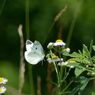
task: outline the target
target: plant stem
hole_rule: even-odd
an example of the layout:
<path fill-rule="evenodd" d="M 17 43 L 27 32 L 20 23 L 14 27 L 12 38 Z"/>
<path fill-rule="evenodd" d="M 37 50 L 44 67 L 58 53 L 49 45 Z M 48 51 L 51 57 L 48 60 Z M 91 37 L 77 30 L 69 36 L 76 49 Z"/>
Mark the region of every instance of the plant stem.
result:
<path fill-rule="evenodd" d="M 29 0 L 26 0 L 25 3 L 25 15 L 26 29 L 26 39 L 29 39 Z M 29 79 L 31 91 L 31 95 L 35 95 L 34 83 L 33 78 L 32 65 L 30 67 L 30 64 L 28 64 L 28 69 Z"/>
<path fill-rule="evenodd" d="M 24 80 L 25 67 L 24 59 L 23 55 L 24 41 L 22 29 L 22 25 L 19 25 L 18 29 L 18 33 L 20 38 L 20 62 L 19 75 L 19 88 L 18 95 L 21 95 L 24 84 L 25 78 Z"/>
<path fill-rule="evenodd" d="M 25 9 L 26 7 L 25 12 L 25 17 L 26 29 L 26 39 L 29 39 L 29 0 L 26 0 L 25 5 L 26 3 L 26 5 Z"/>
<path fill-rule="evenodd" d="M 35 95 L 34 82 L 33 78 L 32 65 L 30 64 L 28 64 L 28 71 L 29 79 L 29 83 L 31 91 L 31 95 Z"/>
<path fill-rule="evenodd" d="M 59 76 L 57 67 L 55 63 L 56 62 L 53 62 L 55 70 L 57 75 L 58 83 L 59 85 Z"/>
<path fill-rule="evenodd" d="M 65 92 L 72 83 L 74 81 L 70 81 L 70 83 L 64 88 L 63 92 Z"/>
<path fill-rule="evenodd" d="M 75 11 L 75 13 L 72 21 L 71 24 L 69 31 L 69 33 L 66 41 L 67 47 L 70 45 L 71 40 L 74 28 L 77 18 L 81 10 L 81 8 L 83 1 L 79 1 L 81 2 L 78 2 L 77 7 Z"/>
<path fill-rule="evenodd" d="M 58 90 L 57 95 L 60 95 L 61 92 L 60 91 L 61 83 L 60 85 L 61 81 L 60 83 L 60 78 L 58 70 L 55 62 L 53 62 L 56 73 L 57 77 L 57 86 Z"/>

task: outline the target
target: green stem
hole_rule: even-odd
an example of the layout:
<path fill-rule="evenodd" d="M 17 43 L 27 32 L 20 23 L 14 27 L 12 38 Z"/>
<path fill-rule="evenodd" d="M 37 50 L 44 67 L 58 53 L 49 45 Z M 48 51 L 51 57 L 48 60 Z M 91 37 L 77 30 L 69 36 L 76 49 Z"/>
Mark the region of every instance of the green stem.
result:
<path fill-rule="evenodd" d="M 31 38 L 29 36 L 29 0 L 26 0 L 25 3 L 25 15 L 26 29 L 26 39 L 27 39 Z M 28 70 L 29 78 L 29 82 L 31 90 L 31 95 L 35 95 L 34 82 L 33 78 L 32 65 L 30 67 L 30 64 L 28 64 Z"/>
<path fill-rule="evenodd" d="M 31 91 L 31 95 L 35 95 L 34 85 L 33 74 L 32 69 L 32 65 L 30 64 L 28 64 L 28 69 L 29 81 Z M 30 67 L 30 65 L 31 65 L 31 66 Z"/>
<path fill-rule="evenodd" d="M 72 83 L 74 81 L 70 81 L 70 83 L 64 88 L 63 92 L 65 92 Z"/>
<path fill-rule="evenodd" d="M 74 18 L 71 24 L 68 36 L 66 41 L 67 47 L 71 44 L 70 43 L 72 36 L 74 28 L 75 22 L 76 22 L 76 18 Z"/>
<path fill-rule="evenodd" d="M 63 74 L 63 68 L 64 70 L 63 66 L 61 66 L 59 72 L 59 78 L 61 81 Z M 60 65 L 61 63 L 61 54 L 59 52 L 60 61 Z"/>
<path fill-rule="evenodd" d="M 54 67 L 57 75 L 58 82 L 59 84 L 59 75 L 57 67 L 55 62 L 53 62 Z M 52 51 L 50 49 L 50 53 L 52 56 Z"/>
<path fill-rule="evenodd" d="M 92 52 L 93 40 L 92 40 L 90 44 L 90 50 L 89 48 L 90 54 L 90 56 Z"/>
<path fill-rule="evenodd" d="M 57 95 L 60 95 L 61 92 L 60 91 L 61 83 L 60 85 L 61 81 L 60 83 L 60 78 L 59 74 L 58 69 L 55 62 L 53 62 L 56 73 L 57 77 L 57 86 L 58 90 Z"/>
<path fill-rule="evenodd" d="M 65 74 L 62 81 L 60 82 L 64 82 L 68 76 L 71 69 L 70 67 L 67 73 L 65 73 Z"/>
<path fill-rule="evenodd" d="M 58 83 L 59 85 L 59 77 L 58 70 L 56 66 L 55 62 L 53 62 L 55 70 L 57 75 Z"/>
<path fill-rule="evenodd" d="M 60 68 L 60 80 L 61 80 L 63 76 L 64 68 L 62 65 Z"/>
<path fill-rule="evenodd" d="M 66 41 L 67 47 L 70 45 L 71 40 L 74 28 L 77 18 L 81 10 L 81 8 L 83 1 L 79 1 L 81 2 L 78 2 L 75 12 L 73 19 L 71 23 L 71 24 L 68 36 Z"/>
<path fill-rule="evenodd" d="M 25 15 L 26 28 L 26 38 L 29 39 L 29 0 L 26 0 L 25 5 L 26 3 Z"/>

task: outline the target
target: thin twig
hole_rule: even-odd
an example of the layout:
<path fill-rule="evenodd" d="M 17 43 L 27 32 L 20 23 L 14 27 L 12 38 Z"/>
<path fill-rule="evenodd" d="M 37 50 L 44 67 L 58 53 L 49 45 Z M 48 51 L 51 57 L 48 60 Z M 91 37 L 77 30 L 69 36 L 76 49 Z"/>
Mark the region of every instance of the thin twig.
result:
<path fill-rule="evenodd" d="M 61 18 L 64 12 L 66 12 L 67 8 L 68 8 L 66 4 L 65 7 L 58 12 L 58 13 L 54 18 L 54 20 L 51 25 L 48 31 L 47 30 L 47 35 L 49 35 L 56 22 Z M 45 42 L 47 39 L 46 37 Z"/>
<path fill-rule="evenodd" d="M 21 94 L 23 88 L 24 82 L 24 77 L 25 67 L 23 54 L 24 40 L 22 30 L 22 25 L 19 25 L 18 29 L 18 33 L 20 38 L 20 62 L 19 75 L 19 95 Z"/>
<path fill-rule="evenodd" d="M 59 20 L 59 19 L 67 9 L 67 5 L 65 5 L 65 7 L 55 16 L 54 20 L 55 22 Z"/>

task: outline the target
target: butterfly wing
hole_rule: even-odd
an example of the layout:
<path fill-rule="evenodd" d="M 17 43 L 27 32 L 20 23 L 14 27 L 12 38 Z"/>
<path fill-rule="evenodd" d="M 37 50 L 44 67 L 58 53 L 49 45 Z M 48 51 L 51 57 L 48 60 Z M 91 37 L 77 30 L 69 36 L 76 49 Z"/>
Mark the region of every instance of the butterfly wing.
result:
<path fill-rule="evenodd" d="M 31 51 L 33 46 L 33 42 L 29 40 L 27 40 L 26 43 L 26 49 L 27 51 Z"/>
<path fill-rule="evenodd" d="M 40 54 L 41 55 L 45 56 L 44 53 L 43 47 L 42 46 L 39 41 L 35 41 L 33 45 L 33 47 L 34 51 Z"/>
<path fill-rule="evenodd" d="M 31 41 L 27 40 L 26 43 L 26 48 L 27 52 L 26 50 L 24 55 L 26 60 L 26 61 L 30 63 L 31 64 L 36 64 L 43 60 L 45 55 L 44 52 L 43 48 L 39 42 L 37 41 L 36 40 L 33 44 Z"/>
<path fill-rule="evenodd" d="M 26 51 L 25 53 L 25 57 L 26 61 L 30 63 L 31 64 L 36 64 L 40 62 L 42 60 L 43 60 L 44 57 L 43 57 L 37 53 L 33 52 L 30 52 Z"/>

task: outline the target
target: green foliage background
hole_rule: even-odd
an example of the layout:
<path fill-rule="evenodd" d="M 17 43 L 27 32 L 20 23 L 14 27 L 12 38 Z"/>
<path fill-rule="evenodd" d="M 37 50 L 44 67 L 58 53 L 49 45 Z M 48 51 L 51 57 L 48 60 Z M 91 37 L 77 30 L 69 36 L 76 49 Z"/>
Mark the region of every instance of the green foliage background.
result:
<path fill-rule="evenodd" d="M 30 0 L 29 3 L 29 32 L 30 40 L 34 41 L 35 40 L 39 40 L 46 49 L 46 45 L 51 41 L 55 41 L 58 37 L 60 35 L 58 35 L 61 31 L 61 38 L 62 38 L 64 42 L 68 42 L 68 36 L 70 32 L 71 31 L 72 31 L 71 40 L 70 38 L 70 43 L 69 47 L 71 48 L 71 52 L 72 51 L 83 48 L 82 47 L 82 44 L 90 45 L 89 44 L 91 40 L 95 41 L 95 16 L 95 0 Z M 6 77 L 9 80 L 7 85 L 10 86 L 11 86 L 17 89 L 18 87 L 18 83 L 19 65 L 19 61 L 20 55 L 19 57 L 20 51 L 20 42 L 19 36 L 17 31 L 19 24 L 22 24 L 23 26 L 23 30 L 24 40 L 28 39 L 27 38 L 26 33 L 27 35 L 26 26 L 26 20 L 25 22 L 26 13 L 25 8 L 26 10 L 26 1 L 28 0 L 11 0 L 13 1 L 7 0 L 0 0 L 0 76 Z M 64 5 L 67 5 L 67 9 L 60 18 L 54 25 L 51 29 L 51 31 L 49 31 L 49 30 L 51 26 L 54 21 L 55 16 L 66 6 Z M 24 92 L 29 93 L 29 87 L 27 81 L 26 84 L 27 89 L 25 88 Z M 5 95 L 11 95 L 7 93 L 6 93 Z M 26 78 L 27 76 L 27 70 L 26 72 Z M 26 63 L 26 67 L 27 69 L 27 65 Z"/>

